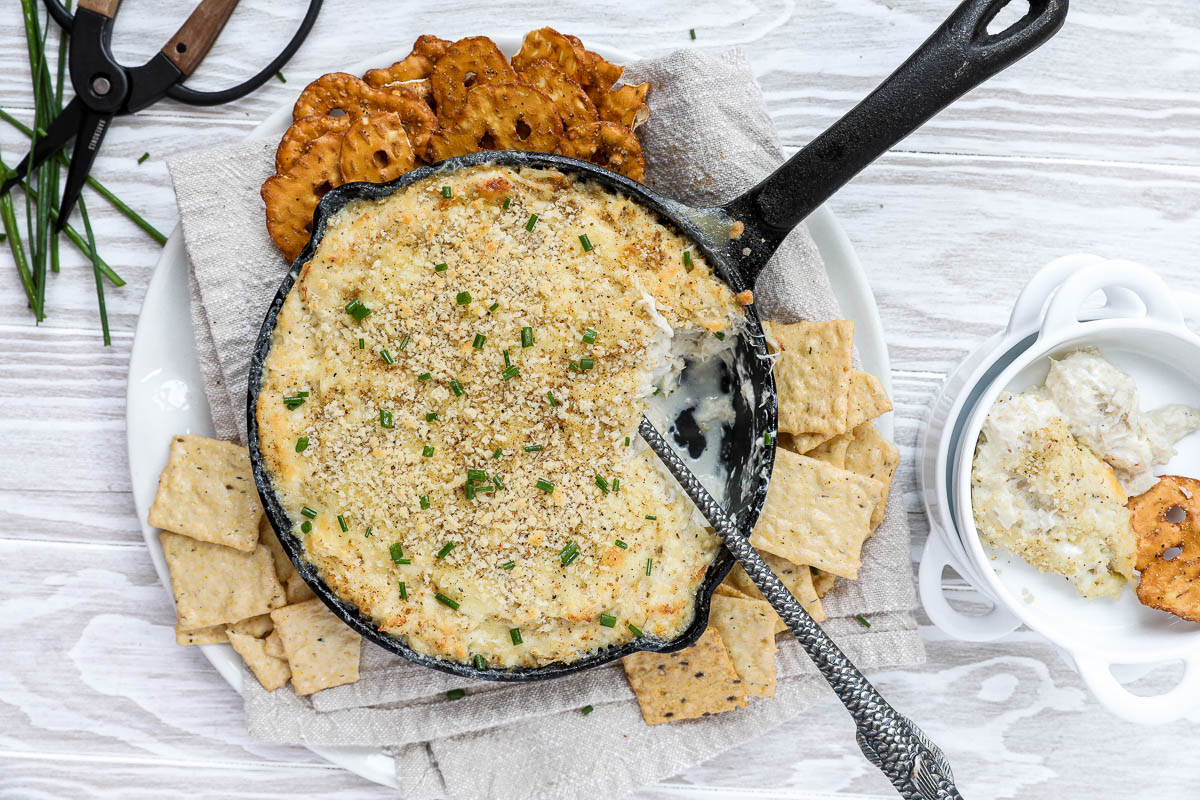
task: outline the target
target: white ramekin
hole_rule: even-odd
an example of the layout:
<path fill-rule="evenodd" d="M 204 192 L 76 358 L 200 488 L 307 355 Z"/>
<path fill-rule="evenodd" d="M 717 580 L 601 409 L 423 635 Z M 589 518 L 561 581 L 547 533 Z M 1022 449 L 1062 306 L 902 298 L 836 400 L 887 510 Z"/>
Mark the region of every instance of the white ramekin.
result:
<path fill-rule="evenodd" d="M 1085 346 L 1096 347 L 1137 380 L 1144 409 L 1172 402 L 1200 403 L 1200 339 L 1187 329 L 1171 290 L 1151 270 L 1128 261 L 1108 261 L 1092 256 L 1071 256 L 1046 266 L 1021 293 L 1006 331 L 975 352 L 948 380 L 931 413 L 922 444 L 922 493 L 933 527 L 920 567 L 919 588 L 925 608 L 936 625 L 953 637 L 970 640 L 994 640 L 1025 624 L 1065 650 L 1100 703 L 1122 718 L 1141 723 L 1168 722 L 1200 709 L 1200 626 L 1140 605 L 1130 589 L 1117 599 L 1086 601 L 1064 580 L 1038 572 L 1015 556 L 985 547 L 977 534 L 971 509 L 971 463 L 985 417 L 1002 391 L 1020 391 L 1044 381 L 1049 358 Z M 1157 696 L 1139 696 L 1124 688 L 1112 670 L 1130 678 L 1158 664 L 1182 660 L 1185 674 L 1172 689 Z M 968 616 L 950 607 L 943 594 L 942 571 L 947 564 L 995 604 L 984 616 Z M 1166 471 L 1200 476 L 1200 434 L 1185 439 Z M 1106 296 L 1104 306 L 1084 311 L 1085 301 L 1100 290 Z"/>

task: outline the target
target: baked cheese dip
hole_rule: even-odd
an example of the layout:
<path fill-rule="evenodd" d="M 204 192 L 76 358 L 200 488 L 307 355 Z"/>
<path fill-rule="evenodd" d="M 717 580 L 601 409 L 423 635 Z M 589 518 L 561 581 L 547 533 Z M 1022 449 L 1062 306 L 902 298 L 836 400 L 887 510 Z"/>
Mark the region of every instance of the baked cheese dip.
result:
<path fill-rule="evenodd" d="M 418 652 L 479 667 L 528 667 L 572 660 L 643 635 L 672 638 L 693 620 L 695 592 L 721 544 L 636 432 L 649 396 L 671 390 L 685 360 L 712 360 L 729 349 L 745 324 L 741 304 L 690 243 L 633 200 L 556 171 L 487 165 L 430 176 L 380 201 L 355 201 L 334 216 L 312 260 L 304 265 L 278 316 L 257 405 L 260 447 L 272 483 L 310 560 L 333 591 Z"/>

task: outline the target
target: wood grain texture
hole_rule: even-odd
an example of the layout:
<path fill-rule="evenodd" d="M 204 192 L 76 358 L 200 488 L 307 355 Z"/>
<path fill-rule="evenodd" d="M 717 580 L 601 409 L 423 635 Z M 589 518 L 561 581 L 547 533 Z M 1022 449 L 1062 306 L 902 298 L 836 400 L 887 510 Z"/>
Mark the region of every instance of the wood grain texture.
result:
<path fill-rule="evenodd" d="M 246 737 L 239 700 L 195 649 L 174 647 L 168 593 L 158 584 L 136 527 L 125 455 L 125 372 L 137 314 L 160 250 L 152 241 L 105 203 L 89 197 L 102 254 L 129 283 L 107 293 L 114 347 L 101 347 L 89 267 L 69 246 L 47 292 L 49 319 L 33 326 L 6 250 L 0 247 L 0 577 L 7 589 L 0 601 L 0 798 L 324 795 L 344 799 L 394 796 L 299 749 L 253 742 Z M 928 529 L 920 510 L 913 468 L 920 422 L 949 368 L 1002 325 L 1020 287 L 1040 265 L 1061 254 L 1082 250 L 1143 261 L 1176 285 L 1200 291 L 1200 93 L 1200 5 L 1190 0 L 1076 2 L 1065 28 L 1051 44 L 958 103 L 856 179 L 831 202 L 859 252 L 880 305 L 895 374 L 896 437 L 904 458 L 897 480 L 913 524 L 915 559 Z M 166 233 L 178 219 L 164 161 L 179 152 L 238 140 L 279 104 L 290 104 L 307 79 L 430 32 L 450 38 L 482 32 L 518 33 L 545 24 L 650 56 L 679 47 L 746 48 L 785 145 L 798 148 L 861 98 L 940 22 L 954 0 L 698 0 L 668 3 L 495 1 L 384 6 L 329 0 L 312 36 L 283 74 L 236 107 L 196 109 L 167 101 L 112 127 L 94 174 Z M 925 624 L 929 665 L 873 676 L 880 689 L 945 747 L 966 797 L 1081 800 L 1125 796 L 1135 776 L 1146 796 L 1169 800 L 1193 796 L 1200 767 L 1196 722 L 1139 730 L 1103 712 L 1054 648 L 1025 630 L 987 646 L 950 641 Z M 777 732 L 641 793 L 643 798 L 885 798 L 895 796 L 856 750 L 846 715 L 830 699 Z M 255 72 L 289 39 L 305 4 L 243 2 L 190 83 L 198 89 L 222 88 Z M 131 65 L 150 58 L 194 7 L 194 0 L 165 0 L 152 8 L 130 3 L 117 20 L 113 49 Z M 29 120 L 29 74 L 17 3 L 0 6 L 0 106 Z M 0 122 L 0 153 L 14 164 L 28 143 Z M 956 602 L 979 606 L 978 596 L 963 587 Z M 1142 681 L 1147 691 L 1170 680 L 1170 673 Z M 366 12 L 372 24 L 345 24 Z"/>

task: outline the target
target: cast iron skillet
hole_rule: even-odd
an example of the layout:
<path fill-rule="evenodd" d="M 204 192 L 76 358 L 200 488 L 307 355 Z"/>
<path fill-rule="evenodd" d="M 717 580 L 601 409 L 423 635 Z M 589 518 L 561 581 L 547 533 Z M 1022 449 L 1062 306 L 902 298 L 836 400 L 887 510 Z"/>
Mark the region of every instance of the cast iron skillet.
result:
<path fill-rule="evenodd" d="M 303 264 L 312 258 L 332 216 L 353 200 L 383 198 L 430 175 L 482 164 L 497 164 L 520 168 L 552 168 L 597 182 L 652 209 L 662 221 L 693 240 L 719 274 L 735 291 L 751 288 L 777 247 L 793 228 L 854 175 L 958 97 L 1037 48 L 1056 32 L 1064 21 L 1068 0 L 1029 0 L 1027 13 L 1005 30 L 992 35 L 986 28 L 1009 0 L 966 0 L 898 70 L 856 107 L 758 185 L 718 209 L 695 209 L 666 198 L 642 185 L 591 164 L 556 155 L 510 151 L 475 153 L 416 170 L 386 184 L 353 183 L 336 188 L 324 197 L 315 214 L 312 239 L 288 272 L 265 318 L 252 359 L 249 381 L 248 432 L 255 479 L 269 520 L 302 577 L 335 614 L 369 640 L 416 663 L 469 678 L 508 681 L 526 681 L 557 677 L 607 663 L 638 650 L 675 651 L 694 643 L 706 626 L 711 594 L 734 563 L 725 549 L 712 565 L 697 594 L 695 622 L 681 635 L 668 641 L 646 636 L 573 662 L 513 670 L 483 669 L 418 654 L 397 638 L 383 634 L 353 606 L 335 596 L 303 556 L 302 547 L 273 490 L 259 450 L 256 406 L 263 368 L 279 311 Z M 747 335 L 739 337 L 731 378 L 746 380 L 753 391 L 749 399 L 733 391 L 736 420 L 722 440 L 722 457 L 729 469 L 726 491 L 729 520 L 744 543 L 762 507 L 773 462 L 773 447 L 763 447 L 764 433 L 774 437 L 776 426 L 776 396 L 759 322 L 752 306 L 747 309 Z M 745 224 L 744 232 L 737 240 L 728 237 L 735 220 Z M 643 436 L 652 441 L 654 432 L 643 425 Z"/>

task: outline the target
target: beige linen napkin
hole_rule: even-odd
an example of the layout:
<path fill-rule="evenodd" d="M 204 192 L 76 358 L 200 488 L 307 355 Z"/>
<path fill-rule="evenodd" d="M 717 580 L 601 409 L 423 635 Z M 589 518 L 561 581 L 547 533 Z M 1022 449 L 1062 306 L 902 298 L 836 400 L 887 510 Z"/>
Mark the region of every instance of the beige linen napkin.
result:
<path fill-rule="evenodd" d="M 780 637 L 778 690 L 774 699 L 753 698 L 746 709 L 699 720 L 647 727 L 618 664 L 542 684 L 475 683 L 413 665 L 367 643 L 363 647 L 360 682 L 299 698 L 288 688 L 266 693 L 248 674 L 244 696 L 248 727 L 255 737 L 278 742 L 385 747 L 395 755 L 396 775 L 406 798 L 500 798 L 507 799 L 618 797 L 760 735 L 803 711 L 828 690 L 796 642 Z M 248 359 L 266 309 L 288 267 L 265 233 L 259 186 L 272 171 L 276 137 L 187 155 L 170 163 L 191 267 L 192 320 L 217 435 L 244 440 Z M 716 205 L 757 182 L 783 160 L 759 90 L 740 51 L 715 58 L 687 50 L 629 66 L 627 80 L 652 82 L 652 118 L 642 131 L 651 186 L 692 205 Z M 917 664 L 925 658 L 914 620 L 908 530 L 899 492 L 892 492 L 883 524 L 866 545 L 859 581 L 840 585 L 826 600 L 826 630 L 863 669 Z M 803 228 L 790 236 L 756 285 L 757 308 L 766 317 L 785 321 L 841 317 L 815 246 Z M 447 701 L 446 690 L 467 688 L 465 699 Z M 856 613 L 871 617 L 868 630 L 852 618 Z M 578 712 L 586 704 L 596 707 L 586 718 Z"/>

